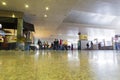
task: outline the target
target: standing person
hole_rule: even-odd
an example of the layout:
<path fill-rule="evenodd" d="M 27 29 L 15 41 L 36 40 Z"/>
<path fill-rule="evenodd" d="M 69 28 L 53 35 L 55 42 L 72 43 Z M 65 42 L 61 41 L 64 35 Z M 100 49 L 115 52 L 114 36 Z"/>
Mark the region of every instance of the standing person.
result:
<path fill-rule="evenodd" d="M 54 44 L 54 50 L 58 50 L 58 47 L 59 43 L 58 39 L 55 39 Z"/>
<path fill-rule="evenodd" d="M 60 39 L 59 44 L 62 45 L 62 41 L 64 40 Z"/>
<path fill-rule="evenodd" d="M 98 48 L 100 51 L 101 47 L 101 42 L 99 42 L 98 44 Z"/>
<path fill-rule="evenodd" d="M 68 41 L 66 39 L 64 42 L 64 46 L 65 50 L 68 50 Z"/>
<path fill-rule="evenodd" d="M 91 49 L 93 49 L 93 42 L 91 40 Z"/>
<path fill-rule="evenodd" d="M 54 43 L 52 41 L 51 45 L 50 49 L 51 48 L 52 51 L 54 47 Z"/>
<path fill-rule="evenodd" d="M 59 44 L 60 50 L 62 50 L 62 41 L 64 40 L 60 39 Z"/>
<path fill-rule="evenodd" d="M 89 48 L 89 43 L 86 44 L 87 48 L 88 50 Z"/>
<path fill-rule="evenodd" d="M 46 42 L 44 40 L 43 44 L 43 48 L 45 51 L 46 47 Z"/>
<path fill-rule="evenodd" d="M 73 50 L 73 44 L 71 44 L 71 50 Z"/>
<path fill-rule="evenodd" d="M 59 41 L 60 40 L 56 39 L 56 50 L 60 49 L 59 48 Z"/>
<path fill-rule="evenodd" d="M 79 40 L 77 46 L 78 44 L 78 50 L 81 50 L 81 40 Z"/>
<path fill-rule="evenodd" d="M 57 45 L 56 38 L 54 41 L 54 50 L 56 50 Z"/>
<path fill-rule="evenodd" d="M 49 49 L 49 45 L 47 40 L 46 43 L 46 49 Z"/>
<path fill-rule="evenodd" d="M 42 49 L 42 43 L 40 39 L 39 38 L 37 45 L 38 43 L 39 49 L 39 50 Z"/>

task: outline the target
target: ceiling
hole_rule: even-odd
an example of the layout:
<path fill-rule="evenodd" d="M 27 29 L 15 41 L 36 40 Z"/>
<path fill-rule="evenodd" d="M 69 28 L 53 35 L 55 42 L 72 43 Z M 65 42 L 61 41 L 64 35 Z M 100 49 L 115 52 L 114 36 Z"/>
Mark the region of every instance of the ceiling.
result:
<path fill-rule="evenodd" d="M 24 12 L 24 18 L 26 21 L 34 24 L 36 32 L 35 33 L 35 37 L 43 39 L 52 39 L 60 37 L 58 38 L 70 39 L 74 39 L 78 38 L 77 33 L 80 32 L 83 34 L 87 34 L 90 33 L 90 29 L 92 29 L 92 31 L 96 31 L 96 27 L 101 33 L 103 30 L 104 29 L 109 29 L 114 30 L 118 33 L 119 33 L 118 28 L 119 30 L 120 22 L 120 0 L 0 0 L 1 2 L 4 1 L 8 4 L 6 6 L 0 5 L 0 9 L 3 10 L 21 11 Z M 29 6 L 29 8 L 25 8 L 24 4 L 28 4 Z M 50 8 L 49 9 L 47 12 L 45 9 L 46 6 Z M 44 18 L 45 13 L 48 17 Z"/>

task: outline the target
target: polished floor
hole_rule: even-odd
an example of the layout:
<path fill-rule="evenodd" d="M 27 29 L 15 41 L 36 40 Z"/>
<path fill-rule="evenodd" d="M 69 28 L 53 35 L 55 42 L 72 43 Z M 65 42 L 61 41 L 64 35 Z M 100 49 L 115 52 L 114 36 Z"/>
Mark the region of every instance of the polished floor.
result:
<path fill-rule="evenodd" d="M 120 52 L 118 51 L 111 51 L 113 50 L 107 51 L 96 51 L 54 51 L 32 51 L 28 52 L 20 51 L 5 51 L 1 50 L 0 53 L 0 80 L 120 80 Z"/>

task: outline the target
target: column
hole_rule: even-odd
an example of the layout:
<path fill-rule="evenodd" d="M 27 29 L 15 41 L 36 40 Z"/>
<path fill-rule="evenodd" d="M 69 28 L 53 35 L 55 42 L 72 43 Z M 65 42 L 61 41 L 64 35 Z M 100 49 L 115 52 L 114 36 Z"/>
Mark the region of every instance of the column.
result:
<path fill-rule="evenodd" d="M 17 21 L 18 19 L 17 26 L 17 48 L 20 49 L 21 49 L 20 45 L 21 47 L 21 39 L 23 35 L 23 19 L 21 18 L 22 19 L 18 18 Z"/>

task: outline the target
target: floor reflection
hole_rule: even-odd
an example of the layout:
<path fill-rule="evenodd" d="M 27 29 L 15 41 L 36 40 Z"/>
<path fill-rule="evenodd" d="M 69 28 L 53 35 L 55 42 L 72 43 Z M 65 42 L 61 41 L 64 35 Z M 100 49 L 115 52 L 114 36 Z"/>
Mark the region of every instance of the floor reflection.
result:
<path fill-rule="evenodd" d="M 24 51 L 0 51 L 0 80 L 118 80 L 120 79 L 119 75 L 120 77 L 119 71 L 120 73 L 120 52 L 118 51 L 77 51 L 78 50 L 72 51 L 52 51 L 47 50 L 43 51 L 39 51 L 35 50 L 37 51 L 22 52 Z"/>
<path fill-rule="evenodd" d="M 68 51 L 67 56 L 68 54 L 68 61 L 69 67 L 75 69 L 75 67 L 79 67 L 80 65 L 80 61 L 78 53 L 78 51 L 73 51 L 75 52 L 71 51 Z"/>
<path fill-rule="evenodd" d="M 97 80 L 118 80 L 120 75 L 118 74 L 120 70 L 119 71 L 120 64 L 118 62 L 118 58 L 117 53 L 116 53 L 113 51 L 92 51 L 94 52 L 89 52 L 90 56 L 89 54 L 89 61 L 92 71 L 94 72 L 94 76 L 95 76 Z"/>

